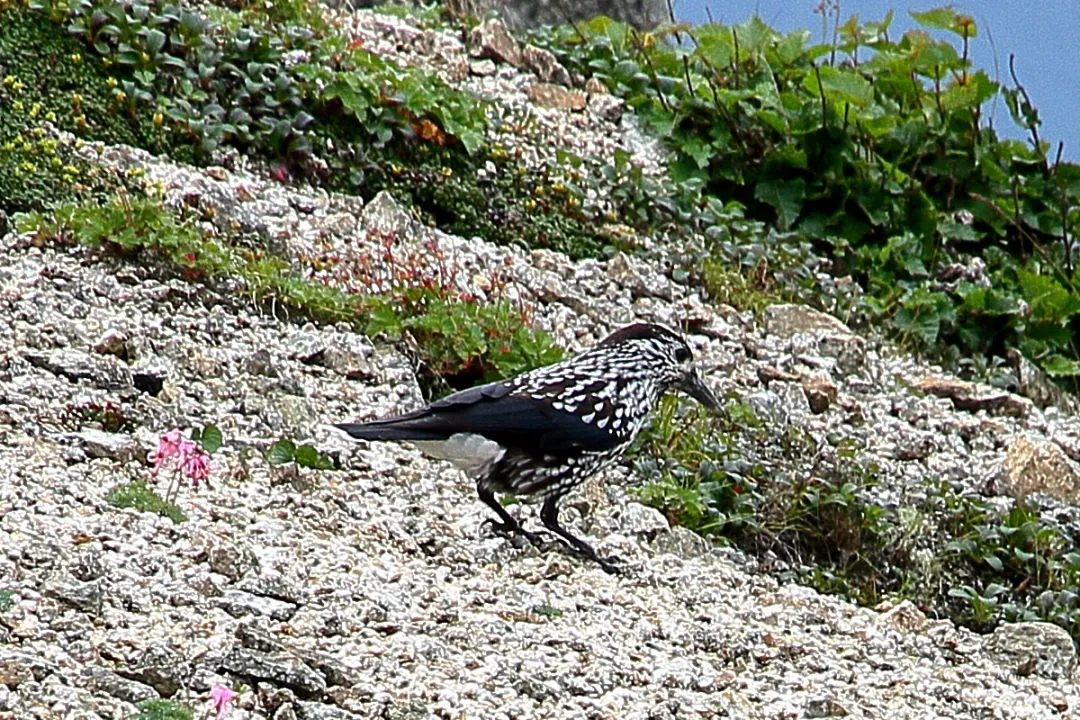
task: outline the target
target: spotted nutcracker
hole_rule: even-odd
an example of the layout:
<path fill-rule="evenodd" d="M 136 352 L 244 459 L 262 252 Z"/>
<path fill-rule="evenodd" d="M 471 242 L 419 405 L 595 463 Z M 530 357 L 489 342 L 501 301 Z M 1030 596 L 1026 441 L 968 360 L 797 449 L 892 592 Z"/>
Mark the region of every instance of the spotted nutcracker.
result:
<path fill-rule="evenodd" d="M 544 526 L 566 541 L 574 550 L 612 572 L 618 569 L 609 559 L 600 558 L 590 545 L 558 525 L 559 500 L 573 488 L 620 457 L 642 429 L 659 398 L 670 389 L 680 389 L 712 410 L 719 410 L 719 402 L 694 369 L 690 347 L 680 335 L 661 325 L 640 323 L 620 329 L 589 350 L 573 358 L 497 382 L 456 392 L 412 413 L 367 423 L 335 425 L 356 439 L 410 442 L 432 457 L 448 460 L 476 478 L 478 497 L 498 515 L 499 521 L 489 521 L 498 532 L 521 534 L 534 544 L 542 542 L 539 536 L 523 528 L 496 499 L 495 494 L 538 496 L 543 502 L 540 517 Z"/>

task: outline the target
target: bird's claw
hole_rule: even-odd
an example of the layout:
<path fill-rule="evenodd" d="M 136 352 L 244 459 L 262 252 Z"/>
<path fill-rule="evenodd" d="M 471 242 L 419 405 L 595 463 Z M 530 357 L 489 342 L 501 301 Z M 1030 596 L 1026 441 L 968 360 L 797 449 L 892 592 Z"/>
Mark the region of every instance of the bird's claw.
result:
<path fill-rule="evenodd" d="M 596 556 L 594 559 L 604 571 L 612 575 L 625 575 L 628 571 L 626 566 L 622 564 L 620 559 L 614 556 L 603 558 Z"/>
<path fill-rule="evenodd" d="M 543 543 L 543 538 L 536 533 L 524 529 L 520 524 L 504 522 L 489 518 L 483 521 L 482 526 L 489 526 L 495 533 L 506 536 L 518 535 L 524 537 L 535 547 L 540 547 Z"/>

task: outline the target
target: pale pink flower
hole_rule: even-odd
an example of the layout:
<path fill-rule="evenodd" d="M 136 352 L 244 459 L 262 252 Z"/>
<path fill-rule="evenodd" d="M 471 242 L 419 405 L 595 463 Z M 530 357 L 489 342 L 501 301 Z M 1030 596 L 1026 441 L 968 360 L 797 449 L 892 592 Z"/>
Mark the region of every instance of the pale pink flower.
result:
<path fill-rule="evenodd" d="M 225 686 L 215 684 L 212 688 L 211 692 L 212 710 L 216 712 L 216 720 L 223 720 L 227 716 L 231 709 L 230 705 L 237 696 L 236 692 Z"/>
<path fill-rule="evenodd" d="M 211 471 L 210 456 L 196 442 L 183 438 L 179 429 L 173 429 L 161 437 L 157 448 L 151 457 L 154 466 L 150 474 L 156 476 L 162 468 L 168 466 L 174 471 L 166 495 L 166 500 L 172 496 L 177 474 L 191 480 L 194 486 L 198 487 L 200 481 L 209 479 Z"/>
<path fill-rule="evenodd" d="M 181 453 L 183 444 L 190 441 L 182 441 L 180 429 L 173 429 L 161 437 L 157 448 L 152 456 L 154 467 L 152 473 L 156 474 L 160 469 L 166 460 L 177 456 Z"/>
<path fill-rule="evenodd" d="M 210 459 L 209 455 L 199 449 L 181 456 L 180 463 L 180 472 L 192 481 L 194 486 L 198 487 L 199 481 L 208 479 L 210 475 Z"/>

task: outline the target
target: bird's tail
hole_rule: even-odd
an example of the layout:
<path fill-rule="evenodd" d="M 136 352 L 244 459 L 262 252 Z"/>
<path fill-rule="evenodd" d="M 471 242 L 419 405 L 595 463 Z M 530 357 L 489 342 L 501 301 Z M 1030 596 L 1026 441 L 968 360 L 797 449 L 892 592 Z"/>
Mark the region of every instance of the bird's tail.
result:
<path fill-rule="evenodd" d="M 398 426 L 388 423 L 372 422 L 374 423 L 344 424 L 334 424 L 333 426 L 356 439 L 384 441 L 411 441 L 434 440 L 446 440 L 445 434 L 406 427 Z"/>

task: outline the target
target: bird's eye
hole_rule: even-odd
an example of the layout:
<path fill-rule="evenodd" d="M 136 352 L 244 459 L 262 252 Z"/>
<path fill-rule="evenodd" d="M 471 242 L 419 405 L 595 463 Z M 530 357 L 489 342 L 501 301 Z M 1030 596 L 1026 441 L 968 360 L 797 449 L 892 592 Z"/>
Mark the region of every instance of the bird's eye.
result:
<path fill-rule="evenodd" d="M 677 362 L 682 363 L 688 361 L 691 357 L 691 352 L 687 347 L 683 346 L 678 346 L 675 351 L 674 356 Z"/>

